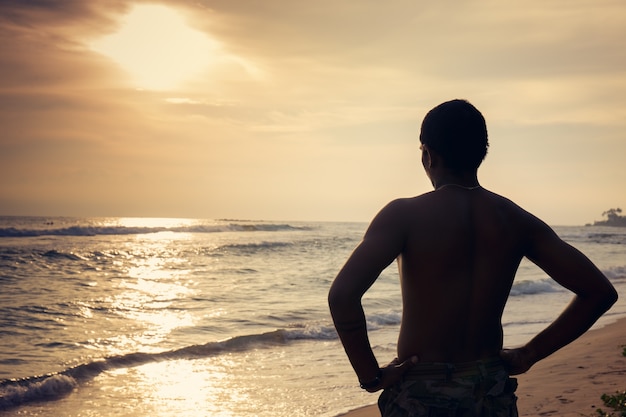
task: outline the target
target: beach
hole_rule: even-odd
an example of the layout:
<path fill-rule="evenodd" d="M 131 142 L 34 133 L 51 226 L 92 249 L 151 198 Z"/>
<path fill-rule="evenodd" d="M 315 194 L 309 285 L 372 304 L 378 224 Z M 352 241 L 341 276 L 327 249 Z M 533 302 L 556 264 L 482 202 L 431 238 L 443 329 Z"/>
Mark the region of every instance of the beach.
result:
<path fill-rule="evenodd" d="M 517 391 L 519 416 L 594 416 L 598 407 L 610 412 L 601 399 L 602 394 L 612 394 L 626 390 L 626 358 L 622 353 L 626 345 L 626 319 L 623 318 L 602 328 L 589 331 L 580 338 L 537 364 L 525 374 L 516 376 L 519 386 Z M 380 417 L 377 407 L 372 405 L 349 412 L 344 417 Z"/>

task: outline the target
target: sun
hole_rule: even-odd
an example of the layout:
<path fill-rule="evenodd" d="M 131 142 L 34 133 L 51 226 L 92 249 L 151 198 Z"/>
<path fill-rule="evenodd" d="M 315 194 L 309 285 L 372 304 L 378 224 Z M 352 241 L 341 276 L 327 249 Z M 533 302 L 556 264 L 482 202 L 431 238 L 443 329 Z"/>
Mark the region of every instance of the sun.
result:
<path fill-rule="evenodd" d="M 111 58 L 132 76 L 137 87 L 154 90 L 169 90 L 177 88 L 185 81 L 209 67 L 213 57 L 218 51 L 219 45 L 205 34 L 190 27 L 176 10 L 164 6 L 150 5 L 140 5 L 134 7 L 126 17 L 119 31 L 95 42 L 91 45 L 92 49 Z"/>

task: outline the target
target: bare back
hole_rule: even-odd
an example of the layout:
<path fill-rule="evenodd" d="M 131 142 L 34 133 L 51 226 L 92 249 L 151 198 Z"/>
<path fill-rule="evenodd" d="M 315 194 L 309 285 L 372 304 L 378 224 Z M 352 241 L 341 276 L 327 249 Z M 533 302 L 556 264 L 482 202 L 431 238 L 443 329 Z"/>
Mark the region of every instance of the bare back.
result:
<path fill-rule="evenodd" d="M 479 186 L 477 170 L 486 154 L 488 146 L 486 123 L 478 110 L 465 100 L 451 100 L 432 109 L 424 118 L 420 135 L 421 163 L 435 191 L 412 198 L 397 199 L 389 203 L 374 217 L 362 239 L 337 275 L 329 291 L 328 301 L 334 324 L 351 364 L 364 388 L 371 392 L 394 386 L 417 361 L 459 363 L 500 356 L 511 375 L 526 372 L 531 366 L 579 337 L 617 300 L 617 292 L 601 271 L 582 253 L 559 237 L 547 224 L 510 201 Z M 502 314 L 520 262 L 525 256 L 558 284 L 574 294 L 572 300 L 555 320 L 520 348 L 503 349 Z M 365 313 L 361 301 L 382 271 L 397 259 L 399 264 L 403 304 L 397 359 L 381 368 L 369 342 Z"/>
<path fill-rule="evenodd" d="M 497 355 L 502 346 L 501 316 L 517 269 L 524 254 L 524 225 L 525 212 L 508 200 L 481 188 L 471 190 L 451 186 L 404 201 L 402 211 L 407 232 L 405 243 L 399 261 L 403 300 L 403 316 L 398 345 L 398 355 L 401 360 L 416 355 L 424 362 L 461 362 Z"/>

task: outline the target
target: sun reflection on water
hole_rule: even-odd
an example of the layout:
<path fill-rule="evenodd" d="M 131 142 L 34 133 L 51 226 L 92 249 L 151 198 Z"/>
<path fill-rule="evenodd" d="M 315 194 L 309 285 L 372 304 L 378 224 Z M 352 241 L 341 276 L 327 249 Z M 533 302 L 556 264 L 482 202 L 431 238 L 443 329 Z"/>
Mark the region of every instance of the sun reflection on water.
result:
<path fill-rule="evenodd" d="M 111 304 L 117 313 L 147 328 L 143 333 L 132 335 L 132 341 L 136 347 L 156 344 L 164 340 L 171 331 L 180 327 L 193 326 L 195 322 L 193 316 L 188 312 L 179 309 L 169 308 L 174 300 L 192 291 L 178 283 L 164 283 L 141 279 L 135 281 L 123 283 L 127 290 L 116 296 Z M 123 345 L 127 346 L 131 341 L 127 340 Z"/>
<path fill-rule="evenodd" d="M 133 405 L 139 415 L 178 416 L 214 416 L 223 417 L 236 415 L 232 409 L 225 409 L 224 404 L 245 404 L 248 399 L 247 395 L 231 383 L 233 366 L 226 357 L 215 357 L 202 360 L 175 360 L 150 363 L 133 368 L 126 368 L 111 370 L 100 379 L 114 378 L 110 383 L 103 382 L 103 390 L 116 390 L 116 395 L 132 399 Z M 126 380 L 123 384 L 118 383 L 120 379 Z"/>
<path fill-rule="evenodd" d="M 137 217 L 122 217 L 118 218 L 111 218 L 108 224 L 126 227 L 151 227 L 156 228 L 160 227 L 165 228 L 192 226 L 199 223 L 199 220 L 195 219 L 181 218 L 159 218 Z"/>
<path fill-rule="evenodd" d="M 130 351 L 147 350 L 166 339 L 175 329 L 194 326 L 197 318 L 184 308 L 185 302 L 195 291 L 195 281 L 189 277 L 189 261 L 184 254 L 184 248 L 189 246 L 193 234 L 160 232 L 158 233 L 137 235 L 125 242 L 124 253 L 133 254 L 122 262 L 119 279 L 116 285 L 117 293 L 112 295 L 108 300 L 111 310 L 125 319 L 130 319 L 136 330 L 109 340 L 116 348 L 107 349 L 112 354 L 120 354 Z M 191 224 L 194 220 L 178 219 L 118 219 L 121 224 L 131 226 L 179 226 L 184 223 Z"/>

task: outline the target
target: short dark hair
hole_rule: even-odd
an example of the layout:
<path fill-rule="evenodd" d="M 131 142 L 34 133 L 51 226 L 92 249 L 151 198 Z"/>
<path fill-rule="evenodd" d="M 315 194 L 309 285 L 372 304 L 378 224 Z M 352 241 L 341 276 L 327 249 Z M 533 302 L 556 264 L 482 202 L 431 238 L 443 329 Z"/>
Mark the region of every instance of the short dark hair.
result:
<path fill-rule="evenodd" d="M 477 169 L 485 158 L 489 144 L 485 119 L 477 108 L 465 100 L 455 99 L 441 104 L 429 111 L 422 122 L 420 137 L 420 142 L 428 146 L 439 154 L 448 168 L 457 171 L 465 171 Z"/>

